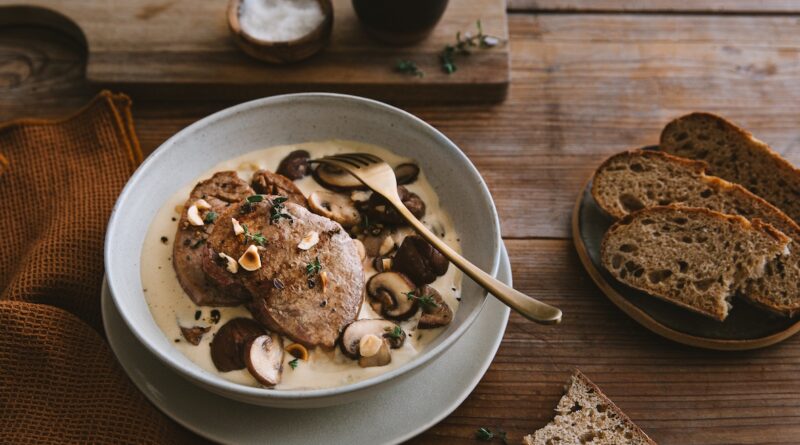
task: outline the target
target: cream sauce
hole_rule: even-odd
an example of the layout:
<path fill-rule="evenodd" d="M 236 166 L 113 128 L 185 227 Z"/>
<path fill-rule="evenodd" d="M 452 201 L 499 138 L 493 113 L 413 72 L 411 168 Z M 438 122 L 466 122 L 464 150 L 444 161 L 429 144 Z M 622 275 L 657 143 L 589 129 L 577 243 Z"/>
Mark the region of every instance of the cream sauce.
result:
<path fill-rule="evenodd" d="M 216 331 L 229 320 L 238 317 L 252 318 L 245 307 L 203 307 L 195 305 L 181 288 L 172 265 L 172 245 L 183 205 L 195 184 L 219 171 L 234 170 L 242 178 L 248 181 L 254 171 L 261 169 L 276 170 L 280 161 L 293 150 L 307 150 L 313 158 L 337 153 L 352 152 L 372 153 L 395 165 L 413 160 L 400 157 L 380 147 L 353 141 L 331 140 L 273 147 L 252 152 L 218 164 L 175 193 L 162 205 L 151 224 L 145 239 L 142 254 L 141 278 L 146 299 L 155 322 L 174 345 L 177 350 L 206 371 L 231 381 L 251 386 L 260 386 L 246 369 L 222 373 L 217 371 L 211 359 L 209 345 Z M 413 318 L 399 323 L 408 335 L 403 347 L 392 351 L 392 362 L 388 365 L 380 367 L 360 368 L 356 361 L 345 357 L 338 348 L 328 351 L 318 348 L 310 352 L 308 361 L 299 360 L 297 368 L 292 369 L 288 363 L 295 357 L 285 353 L 282 379 L 275 389 L 314 389 L 341 386 L 369 378 L 399 367 L 411 360 L 446 328 L 416 330 L 420 310 Z M 438 198 L 426 179 L 423 170 L 415 182 L 406 186 L 411 191 L 419 195 L 426 204 L 426 214 L 422 221 L 453 248 L 459 250 L 459 239 L 449 216 L 441 209 Z M 446 273 L 431 284 L 441 294 L 454 313 L 459 307 L 461 272 L 451 265 Z M 181 336 L 180 327 L 211 326 L 211 330 L 203 336 L 201 343 L 195 347 Z M 294 182 L 306 196 L 322 187 L 309 176 Z M 359 314 L 358 319 L 380 318 L 365 301 Z M 376 273 L 368 257 L 364 265 L 366 279 Z M 212 319 L 212 310 L 219 311 L 220 319 L 215 325 Z M 398 233 L 395 238 L 399 242 L 406 233 Z M 291 344 L 291 340 L 284 338 L 284 346 Z M 198 321 L 194 318 L 198 310 L 201 315 Z M 161 237 L 168 237 L 164 243 Z"/>

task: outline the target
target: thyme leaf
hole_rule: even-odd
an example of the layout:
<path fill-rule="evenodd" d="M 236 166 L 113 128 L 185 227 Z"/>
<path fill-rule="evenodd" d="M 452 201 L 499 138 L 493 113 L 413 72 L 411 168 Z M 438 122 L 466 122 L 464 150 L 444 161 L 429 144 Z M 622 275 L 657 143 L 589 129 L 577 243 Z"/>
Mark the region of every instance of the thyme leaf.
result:
<path fill-rule="evenodd" d="M 401 73 L 413 75 L 419 77 L 424 77 L 424 72 L 418 68 L 415 62 L 408 60 L 398 60 L 395 66 L 395 70 Z"/>

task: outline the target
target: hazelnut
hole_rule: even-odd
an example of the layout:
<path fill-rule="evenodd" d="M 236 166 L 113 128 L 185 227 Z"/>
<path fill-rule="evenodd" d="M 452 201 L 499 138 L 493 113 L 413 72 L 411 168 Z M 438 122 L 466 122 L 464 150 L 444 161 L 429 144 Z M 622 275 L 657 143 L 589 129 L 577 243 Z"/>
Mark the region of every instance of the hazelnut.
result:
<path fill-rule="evenodd" d="M 298 245 L 298 248 L 302 250 L 308 250 L 319 242 L 319 233 L 315 231 L 311 231 L 306 234 Z"/>
<path fill-rule="evenodd" d="M 251 244 L 238 260 L 239 265 L 241 265 L 245 270 L 249 271 L 253 271 L 257 270 L 262 267 L 260 256 L 257 247 Z"/>
<path fill-rule="evenodd" d="M 236 218 L 231 218 L 233 229 L 235 235 L 240 235 L 244 233 L 244 229 Z"/>
<path fill-rule="evenodd" d="M 323 293 L 326 292 L 328 283 L 329 282 L 328 275 L 327 271 L 322 271 L 320 274 L 320 279 Z"/>
<path fill-rule="evenodd" d="M 238 272 L 238 265 L 237 261 L 233 258 L 224 253 L 219 253 L 219 256 L 225 260 L 226 262 L 226 268 L 229 272 L 234 274 Z"/>
<path fill-rule="evenodd" d="M 198 208 L 195 204 L 189 207 L 187 214 L 187 218 L 190 223 L 195 226 L 203 226 L 205 221 L 200 217 Z"/>
<path fill-rule="evenodd" d="M 200 210 L 206 210 L 211 209 L 211 205 L 204 199 L 199 199 L 194 202 L 194 205 Z"/>

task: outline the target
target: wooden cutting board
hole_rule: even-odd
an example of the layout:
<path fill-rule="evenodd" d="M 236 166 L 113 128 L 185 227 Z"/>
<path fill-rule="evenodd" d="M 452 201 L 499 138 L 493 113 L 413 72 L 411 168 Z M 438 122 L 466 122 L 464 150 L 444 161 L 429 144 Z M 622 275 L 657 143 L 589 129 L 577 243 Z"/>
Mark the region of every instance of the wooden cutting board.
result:
<path fill-rule="evenodd" d="M 458 70 L 449 76 L 441 70 L 438 56 L 445 45 L 454 42 L 456 32 L 475 31 L 475 22 L 480 18 L 485 32 L 506 39 L 508 35 L 505 0 L 451 0 L 443 19 L 427 39 L 413 46 L 391 47 L 376 42 L 362 30 L 349 0 L 334 0 L 335 21 L 331 43 L 323 52 L 299 64 L 276 67 L 249 58 L 236 47 L 230 35 L 226 20 L 227 0 L 31 0 L 24 6 L 14 6 L 15 0 L 0 0 L 0 24 L 33 24 L 57 27 L 86 43 L 88 53 L 86 77 L 91 82 L 140 94 L 169 95 L 202 94 L 206 96 L 253 97 L 282 92 L 322 90 L 363 95 L 391 101 L 414 102 L 496 102 L 504 99 L 509 85 L 509 48 L 506 44 L 457 59 Z M 399 59 L 413 60 L 425 73 L 420 77 L 394 72 L 394 66 Z"/>

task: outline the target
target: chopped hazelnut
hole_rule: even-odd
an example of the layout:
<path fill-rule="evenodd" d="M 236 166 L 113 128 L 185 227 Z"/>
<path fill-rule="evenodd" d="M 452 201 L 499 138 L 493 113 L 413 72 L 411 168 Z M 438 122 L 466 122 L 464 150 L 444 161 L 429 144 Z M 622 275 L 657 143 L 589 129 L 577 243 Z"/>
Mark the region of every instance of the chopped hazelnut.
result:
<path fill-rule="evenodd" d="M 257 247 L 254 245 L 250 245 L 244 253 L 239 259 L 238 262 L 245 270 L 249 271 L 253 271 L 257 270 L 262 267 L 260 256 Z"/>
<path fill-rule="evenodd" d="M 315 231 L 311 231 L 306 234 L 298 245 L 298 248 L 302 250 L 308 250 L 319 242 L 319 233 Z"/>
<path fill-rule="evenodd" d="M 236 235 L 240 235 L 244 233 L 244 229 L 243 228 L 237 219 L 233 218 L 231 218 L 231 220 L 235 236 Z"/>
<path fill-rule="evenodd" d="M 200 217 L 198 207 L 195 205 L 193 205 L 188 208 L 187 215 L 188 220 L 192 225 L 197 226 L 203 226 L 205 221 Z"/>

